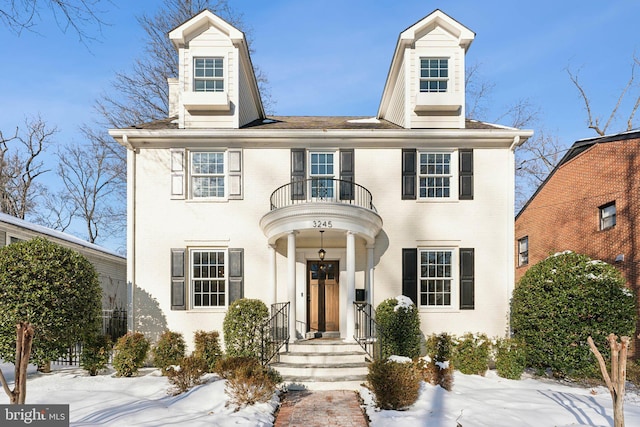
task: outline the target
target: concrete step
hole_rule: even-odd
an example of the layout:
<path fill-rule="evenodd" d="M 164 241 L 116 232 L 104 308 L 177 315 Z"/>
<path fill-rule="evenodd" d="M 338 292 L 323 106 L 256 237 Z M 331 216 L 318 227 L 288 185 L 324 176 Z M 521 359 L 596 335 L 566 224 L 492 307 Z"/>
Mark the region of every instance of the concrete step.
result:
<path fill-rule="evenodd" d="M 316 390 L 320 391 L 333 390 L 351 390 L 358 391 L 362 385 L 366 382 L 366 377 L 353 376 L 348 379 L 324 378 L 325 379 L 314 378 L 308 378 L 300 377 L 296 378 L 292 377 L 284 381 L 284 384 L 287 389 L 292 391 L 297 390 Z"/>
<path fill-rule="evenodd" d="M 315 353 L 311 352 L 307 353 L 299 352 L 290 352 L 288 353 L 281 353 L 279 357 L 281 363 L 294 364 L 333 364 L 356 363 L 365 361 L 365 353 L 361 352 L 321 353 Z"/>
<path fill-rule="evenodd" d="M 359 344 L 350 342 L 346 342 L 339 340 L 306 340 L 304 341 L 299 341 L 295 343 L 289 344 L 289 353 L 332 353 L 355 352 L 359 352 L 366 354 Z"/>
<path fill-rule="evenodd" d="M 284 378 L 291 377 L 327 378 L 339 378 L 351 376 L 366 376 L 368 372 L 368 364 L 365 362 L 356 363 L 330 364 L 292 364 L 279 362 L 271 364 L 271 367 L 278 371 Z"/>

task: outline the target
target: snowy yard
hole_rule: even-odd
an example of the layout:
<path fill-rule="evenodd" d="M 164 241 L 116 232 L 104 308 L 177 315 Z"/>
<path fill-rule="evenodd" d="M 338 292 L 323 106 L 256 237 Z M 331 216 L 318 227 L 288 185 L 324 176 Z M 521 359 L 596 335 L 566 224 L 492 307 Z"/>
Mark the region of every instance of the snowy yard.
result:
<path fill-rule="evenodd" d="M 49 374 L 30 373 L 27 388 L 27 404 L 70 404 L 71 426 L 232 426 L 272 426 L 279 399 L 275 396 L 270 402 L 243 409 L 237 412 L 225 407 L 224 381 L 213 375 L 206 376 L 206 383 L 182 395 L 172 396 L 167 392 L 170 386 L 167 379 L 154 369 L 144 369 L 141 376 L 132 378 L 118 378 L 108 374 L 91 377 L 79 368 L 64 368 Z M 530 379 L 518 381 L 502 379 L 492 371 L 486 377 L 463 375 L 456 371 L 453 390 L 448 392 L 439 387 L 423 384 L 418 402 L 408 411 L 375 411 L 371 396 L 366 389 L 360 389 L 373 427 L 406 426 L 455 427 L 456 421 L 463 427 L 483 426 L 500 427 L 613 426 L 611 397 L 605 387 L 589 388 L 572 387 L 555 382 Z M 640 426 L 640 394 L 635 390 L 629 390 L 625 400 L 625 419 L 627 427 Z M 13 379 L 13 364 L 3 364 L 2 369 L 8 379 Z M 0 403 L 6 404 L 10 401 L 3 392 Z"/>

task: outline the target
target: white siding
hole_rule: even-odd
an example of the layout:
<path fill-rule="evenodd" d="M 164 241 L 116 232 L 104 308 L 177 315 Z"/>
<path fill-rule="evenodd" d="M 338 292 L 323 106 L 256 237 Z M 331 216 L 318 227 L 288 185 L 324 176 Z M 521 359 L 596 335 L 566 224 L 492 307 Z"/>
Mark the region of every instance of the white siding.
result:
<path fill-rule="evenodd" d="M 406 73 L 405 62 L 403 62 L 397 80 L 393 89 L 389 108 L 385 116 L 385 119 L 400 126 L 405 127 L 406 123 L 405 116 L 406 118 L 406 93 L 407 91 L 405 73 Z"/>
<path fill-rule="evenodd" d="M 250 79 L 248 73 L 254 71 L 245 69 L 241 60 L 240 62 L 239 79 L 239 99 L 238 103 L 239 107 L 239 126 L 241 127 L 259 118 L 259 113 L 255 101 L 252 96 Z"/>

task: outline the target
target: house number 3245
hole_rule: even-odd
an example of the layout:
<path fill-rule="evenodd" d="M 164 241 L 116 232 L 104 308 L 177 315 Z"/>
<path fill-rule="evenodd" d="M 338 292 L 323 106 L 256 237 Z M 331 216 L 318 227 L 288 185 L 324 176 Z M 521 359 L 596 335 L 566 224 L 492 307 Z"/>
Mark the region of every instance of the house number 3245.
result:
<path fill-rule="evenodd" d="M 322 220 L 314 220 L 313 223 L 313 228 L 332 228 L 332 221 Z"/>

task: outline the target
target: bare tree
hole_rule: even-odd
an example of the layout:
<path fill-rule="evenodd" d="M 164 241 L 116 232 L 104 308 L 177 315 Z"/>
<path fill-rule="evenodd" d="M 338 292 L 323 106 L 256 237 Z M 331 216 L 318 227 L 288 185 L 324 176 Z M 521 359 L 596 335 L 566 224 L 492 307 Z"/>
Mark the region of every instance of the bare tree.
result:
<path fill-rule="evenodd" d="M 57 128 L 48 126 L 40 116 L 25 119 L 24 129 L 21 133 L 18 127 L 12 136 L 6 138 L 0 131 L 0 211 L 22 219 L 35 208 L 37 196 L 42 192 L 43 186 L 36 180 L 49 169 L 45 169 L 42 156 L 47 146 L 52 143 L 51 139 L 57 132 Z"/>
<path fill-rule="evenodd" d="M 10 29 L 19 34 L 24 30 L 32 30 L 42 20 L 41 14 L 44 9 L 49 9 L 60 29 L 64 32 L 70 29 L 77 33 L 81 41 L 92 38 L 86 30 L 87 26 L 98 24 L 99 27 L 105 23 L 101 20 L 99 7 L 104 0 L 8 0 L 0 3 L 0 20 Z"/>
<path fill-rule="evenodd" d="M 579 80 L 579 72 L 572 72 L 568 67 L 566 70 L 570 79 L 577 89 L 584 103 L 587 114 L 587 124 L 588 128 L 593 129 L 599 136 L 605 136 L 609 128 L 616 119 L 621 119 L 622 112 L 623 100 L 628 96 L 635 97 L 633 104 L 626 118 L 626 131 L 632 130 L 634 127 L 635 114 L 640 106 L 640 91 L 637 90 L 639 85 L 635 84 L 635 78 L 636 66 L 640 65 L 640 60 L 634 54 L 629 78 L 625 86 L 621 91 L 615 104 L 612 108 L 606 121 L 602 123 L 602 117 L 597 114 L 589 96 L 587 95 L 586 90 Z"/>

